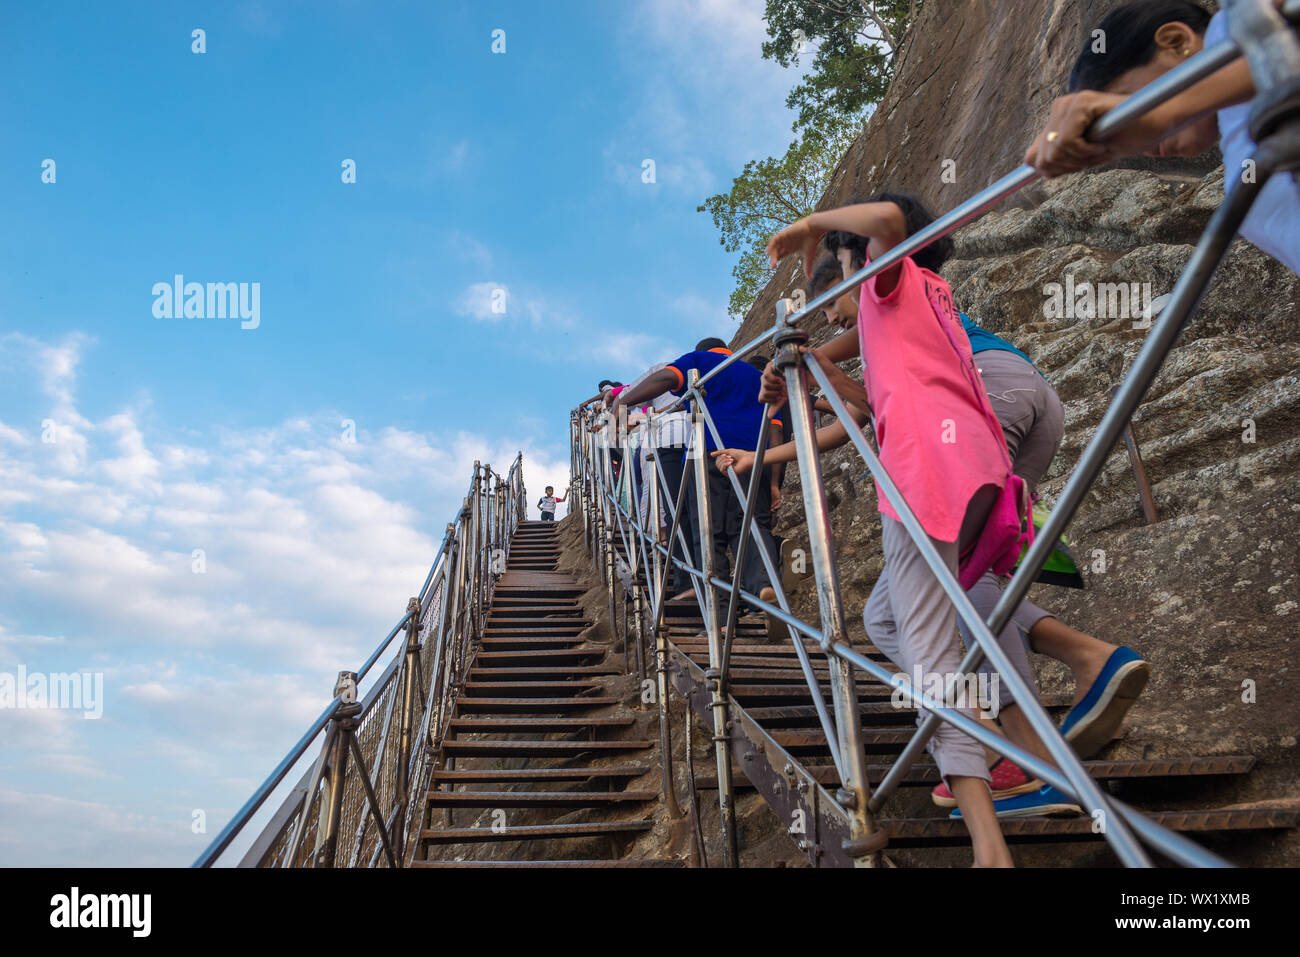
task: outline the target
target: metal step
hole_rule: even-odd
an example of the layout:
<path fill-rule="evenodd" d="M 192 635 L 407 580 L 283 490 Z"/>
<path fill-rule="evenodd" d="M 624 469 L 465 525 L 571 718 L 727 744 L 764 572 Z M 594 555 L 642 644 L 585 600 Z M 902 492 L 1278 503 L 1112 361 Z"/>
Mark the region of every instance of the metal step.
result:
<path fill-rule="evenodd" d="M 608 753 L 647 750 L 655 746 L 656 742 L 647 740 L 586 741 L 511 740 L 447 740 L 442 743 L 443 754 L 452 757 L 531 757 L 562 758 L 570 755 L 599 752 Z"/>
<path fill-rule="evenodd" d="M 533 642 L 550 641 L 582 641 L 579 635 L 588 626 L 578 623 L 559 625 L 552 627 L 539 627 L 531 624 L 485 629 L 480 639 L 483 643 L 494 642 L 528 640 Z"/>
<path fill-rule="evenodd" d="M 576 790 L 567 791 L 429 791 L 426 796 L 426 805 L 432 807 L 499 808 L 552 808 L 603 807 L 623 803 L 642 803 L 659 799 L 659 792 L 651 790 L 633 791 L 598 792 Z"/>
<path fill-rule="evenodd" d="M 489 827 L 475 828 L 432 828 L 420 830 L 420 842 L 431 845 L 529 840 L 543 840 L 595 836 L 640 833 L 653 829 L 654 822 L 650 820 L 635 821 L 591 822 L 567 824 L 536 825 L 496 828 Z"/>
<path fill-rule="evenodd" d="M 487 637 L 481 643 L 481 647 L 484 652 L 492 652 L 512 650 L 561 650 L 566 646 L 570 647 L 585 643 L 586 639 L 575 635 L 536 636 L 526 635 L 515 637 Z"/>
<path fill-rule="evenodd" d="M 1151 820 L 1171 830 L 1187 833 L 1236 832 L 1295 828 L 1300 821 L 1300 810 L 1289 808 L 1266 808 L 1226 809 L 1188 811 L 1144 811 Z M 1005 838 L 1011 843 L 1039 843 L 1073 841 L 1100 841 L 1104 835 L 1095 832 L 1090 815 L 1069 817 L 1002 818 L 999 822 Z M 890 847 L 931 847 L 969 845 L 970 836 L 963 821 L 946 818 L 930 819 L 881 819 L 878 824 L 889 832 Z"/>
<path fill-rule="evenodd" d="M 864 727 L 861 731 L 861 739 L 867 753 L 899 753 L 916 732 L 914 723 L 904 728 L 878 728 Z M 794 755 L 814 754 L 828 751 L 826 739 L 822 731 L 788 731 L 774 730 L 769 732 L 774 740 L 784 749 Z M 1122 727 L 1111 740 L 1118 740 L 1123 734 Z"/>
<path fill-rule="evenodd" d="M 552 675 L 608 676 L 622 674 L 623 670 L 615 666 L 602 665 L 576 666 L 506 667 L 471 668 L 466 680 L 475 680 L 479 677 L 499 679 L 541 677 Z"/>
<path fill-rule="evenodd" d="M 521 663 L 533 662 L 554 664 L 568 661 L 579 662 L 604 656 L 607 649 L 598 648 L 555 650 L 492 652 L 481 652 L 476 660 L 490 665 L 511 662 Z"/>
<path fill-rule="evenodd" d="M 415 861 L 413 866 L 424 868 L 595 868 L 599 869 L 618 868 L 684 868 L 688 866 L 687 862 L 681 859 L 670 858 L 666 859 L 566 860 L 517 860 L 503 861 L 499 860 L 483 861 Z"/>
<path fill-rule="evenodd" d="M 778 729 L 791 729 L 799 727 L 820 727 L 815 707 L 811 705 L 786 705 L 788 706 L 748 708 L 745 712 L 769 730 Z M 886 701 L 859 703 L 859 714 L 866 724 L 915 724 L 917 710 L 910 706 L 896 706 Z M 1055 701 L 1043 701 L 1048 710 L 1058 710 L 1066 706 Z M 1050 698 L 1068 700 L 1068 696 L 1056 695 Z M 827 703 L 828 712 L 833 710 L 828 698 Z"/>
<path fill-rule="evenodd" d="M 1253 768 L 1255 757 L 1247 755 L 1227 755 L 1223 756 L 1189 757 L 1159 760 L 1104 761 L 1092 760 L 1082 762 L 1092 777 L 1098 780 L 1129 780 L 1244 775 Z M 931 763 L 916 763 L 902 780 L 903 786 L 936 786 L 941 780 L 937 766 Z M 805 772 L 823 786 L 841 784 L 838 771 L 831 765 L 804 766 Z M 885 764 L 868 764 L 867 769 L 869 783 L 878 785 L 893 765 Z M 736 764 L 732 769 L 736 787 L 753 788 L 742 767 Z M 702 789 L 717 789 L 716 774 L 696 776 L 696 787 Z"/>
<path fill-rule="evenodd" d="M 530 712 L 561 711 L 619 704 L 621 699 L 610 696 L 590 697 L 552 698 L 482 698 L 464 697 L 458 700 L 456 709 L 458 714 L 465 711 L 480 712 L 513 712 L 517 711 Z"/>
<path fill-rule="evenodd" d="M 602 683 L 595 681 L 495 681 L 485 682 L 467 681 L 463 686 L 464 694 L 492 697 L 498 696 L 503 693 L 515 696 L 535 695 L 539 697 L 553 697 L 555 692 L 578 694 L 584 691 L 593 691 L 602 689 Z"/>
<path fill-rule="evenodd" d="M 507 734 L 546 730 L 563 731 L 602 727 L 624 727 L 633 725 L 636 721 L 632 715 L 607 717 L 580 717 L 576 718 L 560 717 L 532 717 L 528 718 L 510 717 L 452 717 L 449 722 L 450 728 L 463 733 L 479 733 L 494 732 Z"/>
<path fill-rule="evenodd" d="M 438 770 L 432 776 L 432 780 L 450 783 L 519 783 L 557 781 L 584 781 L 590 779 L 631 779 L 649 773 L 651 769 L 648 765 L 620 765 L 622 766 L 504 769 Z"/>

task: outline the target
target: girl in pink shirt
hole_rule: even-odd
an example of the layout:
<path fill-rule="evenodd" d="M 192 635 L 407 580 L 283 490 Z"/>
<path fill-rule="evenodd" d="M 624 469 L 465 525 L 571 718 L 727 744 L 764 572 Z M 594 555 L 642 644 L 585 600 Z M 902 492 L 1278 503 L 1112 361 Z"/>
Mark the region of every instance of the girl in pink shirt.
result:
<path fill-rule="evenodd" d="M 1005 442 L 982 388 L 974 388 L 965 368 L 974 364 L 947 283 L 935 273 L 951 252 L 951 239 L 943 239 L 861 285 L 855 336 L 847 332 L 815 353 L 841 397 L 873 415 L 881 462 L 955 576 L 960 555 L 975 542 L 1010 471 Z M 961 657 L 955 611 L 877 484 L 888 580 L 882 579 L 867 606 L 877 618 L 887 618 L 898 634 L 897 662 L 909 678 L 957 673 Z M 830 231 L 867 238 L 867 257 L 873 261 L 933 221 L 914 197 L 885 193 L 873 201 L 811 214 L 773 236 L 766 250 L 773 266 L 791 252 L 803 252 L 806 273 L 812 270 L 822 238 Z M 975 740 L 943 722 L 929 745 L 971 835 L 976 866 L 1011 866 L 1011 858 L 995 815 L 983 749 Z M 857 383 L 833 365 L 860 351 L 864 382 Z M 780 378 L 765 375 L 763 401 L 778 402 L 784 389 Z M 839 250 L 845 277 L 852 274 L 848 247 Z M 960 709 L 972 718 L 974 708 Z"/>

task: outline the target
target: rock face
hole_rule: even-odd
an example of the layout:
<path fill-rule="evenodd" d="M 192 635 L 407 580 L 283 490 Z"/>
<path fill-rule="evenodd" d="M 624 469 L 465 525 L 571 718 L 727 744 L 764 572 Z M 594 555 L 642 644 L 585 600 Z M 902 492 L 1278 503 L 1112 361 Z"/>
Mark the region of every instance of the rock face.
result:
<path fill-rule="evenodd" d="M 1115 758 L 1250 752 L 1260 760 L 1251 776 L 1198 792 L 1200 805 L 1300 799 L 1300 657 L 1300 278 L 1240 239 L 1137 413 L 1135 427 L 1161 521 L 1146 525 L 1124 445 L 1118 445 L 1073 523 L 1070 538 L 1089 571 L 1087 592 L 1038 587 L 1034 599 L 1077 628 L 1137 649 L 1153 662 L 1153 681 L 1129 717 L 1130 731 L 1108 753 Z M 957 234 L 957 253 L 944 269 L 959 308 L 1027 353 L 1058 391 L 1066 409 L 1066 439 L 1039 492 L 1049 505 L 1057 495 L 1144 339 L 1140 308 L 1107 318 L 1072 317 L 1050 307 L 1053 284 L 1124 284 L 1156 297 L 1169 292 L 1224 191 L 1218 156 L 1186 161 L 1138 161 L 1034 186 Z M 890 93 L 841 163 L 822 208 L 888 188 L 919 194 L 936 214 L 947 210 L 1016 167 L 1094 22 L 1117 3 L 1106 0 L 946 0 L 927 4 Z M 881 568 L 875 491 L 857 454 L 841 449 L 822 459 L 853 635 L 864 641 L 860 610 Z M 775 302 L 801 284 L 800 263 L 785 262 L 747 317 L 734 341 L 745 343 L 772 325 Z M 1300 864 L 1300 835 L 1289 834 L 1236 847 L 1237 858 L 1255 863 Z M 799 474 L 790 472 L 778 531 L 806 543 Z M 1073 690 L 1064 668 L 1038 658 L 1043 690 Z M 1174 787 L 1161 795 L 1164 806 L 1196 805 L 1191 791 Z M 817 620 L 812 588 L 804 588 L 795 603 L 801 615 Z M 814 344 L 830 336 L 820 317 L 809 325 Z"/>

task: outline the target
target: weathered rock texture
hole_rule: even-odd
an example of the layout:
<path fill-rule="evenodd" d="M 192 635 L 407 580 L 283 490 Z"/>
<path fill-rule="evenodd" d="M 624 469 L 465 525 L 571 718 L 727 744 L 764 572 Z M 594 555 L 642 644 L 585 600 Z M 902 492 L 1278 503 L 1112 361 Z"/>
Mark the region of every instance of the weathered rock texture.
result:
<path fill-rule="evenodd" d="M 1114 452 L 1070 530 L 1077 552 L 1090 562 L 1105 556 L 1105 572 L 1090 574 L 1087 592 L 1039 588 L 1033 597 L 1075 627 L 1136 648 L 1153 662 L 1152 684 L 1130 715 L 1131 730 L 1110 752 L 1116 758 L 1252 752 L 1260 764 L 1248 778 L 1209 789 L 1166 788 L 1158 802 L 1169 807 L 1300 799 L 1300 676 L 1300 547 L 1300 279 L 1247 243 L 1238 240 L 1207 297 L 1139 410 L 1135 425 L 1162 521 L 1146 526 L 1122 443 Z M 1204 224 L 1224 195 L 1218 156 L 1186 161 L 1138 161 L 1033 187 L 959 233 L 956 257 L 944 268 L 959 308 L 1026 351 L 1057 389 L 1067 410 L 1067 437 L 1039 493 L 1050 503 L 1063 484 L 1146 334 L 1130 319 L 1047 318 L 1045 286 L 1066 281 L 1149 283 L 1155 297 L 1170 291 Z M 1076 50 L 1113 0 L 941 0 L 927 4 L 888 96 L 840 165 L 822 208 L 887 188 L 917 193 L 939 214 L 1015 168 L 1064 81 Z M 881 564 L 876 496 L 857 455 L 843 449 L 822 459 L 849 608 L 859 613 Z M 794 259 L 783 264 L 742 325 L 734 343 L 747 342 L 772 324 L 775 302 L 803 281 Z M 1233 855 L 1255 863 L 1300 863 L 1300 834 L 1238 844 Z M 792 473 L 779 523 L 782 534 L 806 541 L 798 476 Z M 1040 658 L 1044 690 L 1071 690 L 1068 672 Z M 799 611 L 816 619 L 809 588 L 798 599 Z M 809 325 L 815 343 L 830 335 L 821 319 Z M 956 183 L 943 183 L 944 160 L 955 161 Z M 1243 703 L 1243 681 L 1257 687 L 1256 703 Z M 862 640 L 860 616 L 850 626 Z"/>

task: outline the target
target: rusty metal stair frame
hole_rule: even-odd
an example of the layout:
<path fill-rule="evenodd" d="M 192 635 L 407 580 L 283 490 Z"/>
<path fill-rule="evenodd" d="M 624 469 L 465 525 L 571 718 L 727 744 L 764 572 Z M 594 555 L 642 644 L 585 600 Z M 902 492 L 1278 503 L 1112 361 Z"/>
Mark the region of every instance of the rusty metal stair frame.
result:
<path fill-rule="evenodd" d="M 417 597 L 411 599 L 403 616 L 358 670 L 341 672 L 331 700 L 310 727 L 193 864 L 206 868 L 231 858 L 237 839 L 248 844 L 237 864 L 246 867 L 404 866 L 416 850 L 415 825 L 424 805 L 410 796 L 422 795 L 433 768 L 431 758 L 446 729 L 451 704 L 457 697 L 481 635 L 496 581 L 505 573 L 511 543 L 527 512 L 521 453 L 504 476 L 476 460 L 461 508 L 447 531 Z M 401 634 L 406 637 L 364 694 L 360 687 Z M 249 824 L 274 795 L 284 796 L 255 835 Z M 285 785 L 291 772 L 306 765 L 295 786 Z M 321 746 L 313 759 L 307 756 L 316 742 Z"/>
<path fill-rule="evenodd" d="M 853 866 L 853 859 L 842 846 L 850 824 L 834 795 L 840 779 L 833 765 L 810 765 L 779 742 L 779 733 L 771 733 L 733 697 L 731 737 L 734 753 L 741 755 L 734 772 L 738 785 L 757 789 L 781 820 L 791 824 L 791 839 L 813 866 Z M 1209 777 L 1248 774 L 1255 760 L 1246 754 L 1142 761 L 1090 761 L 1084 763 L 1094 780 Z M 1182 832 L 1201 833 L 1265 830 L 1295 827 L 1300 823 L 1300 813 L 1292 807 L 1148 812 L 1161 826 Z M 892 847 L 933 847 L 962 845 L 970 840 L 962 822 L 938 817 L 913 819 L 880 819 Z M 1100 841 L 1089 817 L 1004 819 L 1000 822 L 1009 843 L 1024 843 L 1041 840 Z M 712 714 L 703 667 L 674 645 L 670 666 L 673 685 L 706 724 Z M 932 787 L 940 782 L 937 766 L 919 763 L 910 770 L 905 785 Z M 867 765 L 873 785 L 889 771 L 890 764 Z M 717 788 L 717 779 L 700 777 L 695 784 L 700 790 Z"/>
<path fill-rule="evenodd" d="M 736 349 L 704 376 L 689 371 L 681 397 L 658 411 L 690 410 L 694 425 L 686 461 L 701 492 L 695 521 L 701 542 L 712 543 L 709 510 L 703 484 L 706 467 L 702 418 L 720 448 L 725 446 L 709 413 L 704 385 L 769 341 L 777 346 L 775 367 L 785 380 L 817 586 L 820 630 L 792 617 L 767 547 L 752 533 L 751 520 L 773 408 L 765 406 L 754 441 L 755 454 L 747 496 L 732 467 L 725 470 L 736 496 L 746 502 L 739 539 L 742 552 L 753 538 L 777 596 L 775 606 L 745 594 L 744 599 L 787 625 L 843 785 L 836 796 L 852 820 L 854 857 L 870 866 L 879 843 L 874 816 L 907 774 L 942 720 L 1077 800 L 1084 810 L 1105 823 L 1105 837 L 1124 866 L 1149 866 L 1151 861 L 1141 841 L 1184 866 L 1219 866 L 1227 862 L 1101 792 L 996 641 L 1075 513 L 1199 303 L 1240 226 L 1271 175 L 1284 175 L 1294 158 L 1294 123 L 1261 126 L 1261 143 L 1254 156 L 1262 175 L 1235 182 L 1200 238 L 1171 295 L 1066 482 L 1053 509 L 986 623 L 974 610 L 818 362 L 799 351 L 809 336 L 801 322 L 871 278 L 983 214 L 1040 177 L 1034 167 L 1023 165 L 808 302 L 778 301 L 776 327 Z M 975 640 L 937 701 L 849 646 L 808 394 L 811 380 L 820 388 L 917 549 Z M 1286 0 L 1279 13 L 1265 0 L 1234 0 L 1227 10 L 1232 38 L 1202 51 L 1126 99 L 1089 128 L 1086 137 L 1099 142 L 1242 55 L 1247 60 L 1262 103 L 1278 113 L 1294 94 L 1289 81 L 1300 47 L 1287 20 L 1300 20 L 1300 0 Z M 610 590 L 610 621 L 615 625 L 612 520 L 638 527 L 622 507 L 610 463 L 608 432 L 596 448 L 591 435 L 610 426 L 623 450 L 624 486 L 632 459 L 623 421 L 595 423 L 592 399 L 575 408 L 570 416 L 572 473 L 582 476 L 584 521 L 590 529 L 590 549 Z M 706 683 L 711 696 L 724 848 L 735 842 L 729 807 L 731 802 L 727 673 L 740 589 L 712 575 L 712 547 L 704 547 L 700 569 L 691 569 L 710 649 Z M 873 795 L 863 763 L 853 668 L 901 689 L 909 701 L 927 711 L 918 731 Z M 948 705 L 957 683 L 988 658 L 1056 765 L 1041 761 Z M 803 649 L 803 635 L 817 643 L 831 668 L 836 720 L 833 727 Z M 652 519 L 656 572 L 661 549 L 668 565 L 680 564 L 671 551 L 658 545 L 659 523 Z M 729 596 L 728 619 L 720 641 L 717 611 L 720 594 Z M 654 618 L 660 618 L 663 579 L 656 575 L 659 587 L 650 592 Z M 661 637 L 656 635 L 661 673 L 665 668 Z M 648 484 L 652 504 L 659 491 L 653 478 Z M 642 434 L 653 433 L 653 413 Z M 727 856 L 733 866 L 737 855 L 733 846 Z"/>
<path fill-rule="evenodd" d="M 657 742 L 634 737 L 606 738 L 600 732 L 630 730 L 637 720 L 618 695 L 602 694 L 608 680 L 624 673 L 602 663 L 607 649 L 575 640 L 589 625 L 576 601 L 544 606 L 545 615 L 534 619 L 513 615 L 501 629 L 518 647 L 500 651 L 479 651 L 456 704 L 440 749 L 441 762 L 431 776 L 415 866 L 679 867 L 683 860 L 625 858 L 611 842 L 633 838 L 654 828 L 653 818 L 506 822 L 510 813 L 578 815 L 587 818 L 598 812 L 655 803 L 661 792 L 627 786 L 650 771 L 646 764 L 629 764 L 622 758 L 651 752 Z M 509 567 L 498 582 L 489 622 L 498 606 L 519 608 L 518 599 L 581 593 L 583 589 L 571 576 L 553 571 L 559 550 L 535 544 L 555 542 L 555 523 L 528 523 L 516 535 L 531 537 L 531 554 L 547 553 L 548 567 Z M 609 838 L 611 856 L 574 859 L 535 856 L 574 839 Z M 453 860 L 446 858 L 478 844 L 519 844 L 522 855 L 510 860 Z M 458 808 L 476 812 L 474 826 L 454 826 Z M 615 765 L 557 763 L 600 758 L 619 760 Z M 503 768 L 506 760 L 521 760 L 523 766 Z M 478 826 L 485 814 L 491 818 L 490 826 Z M 442 827 L 432 820 L 441 811 Z"/>

